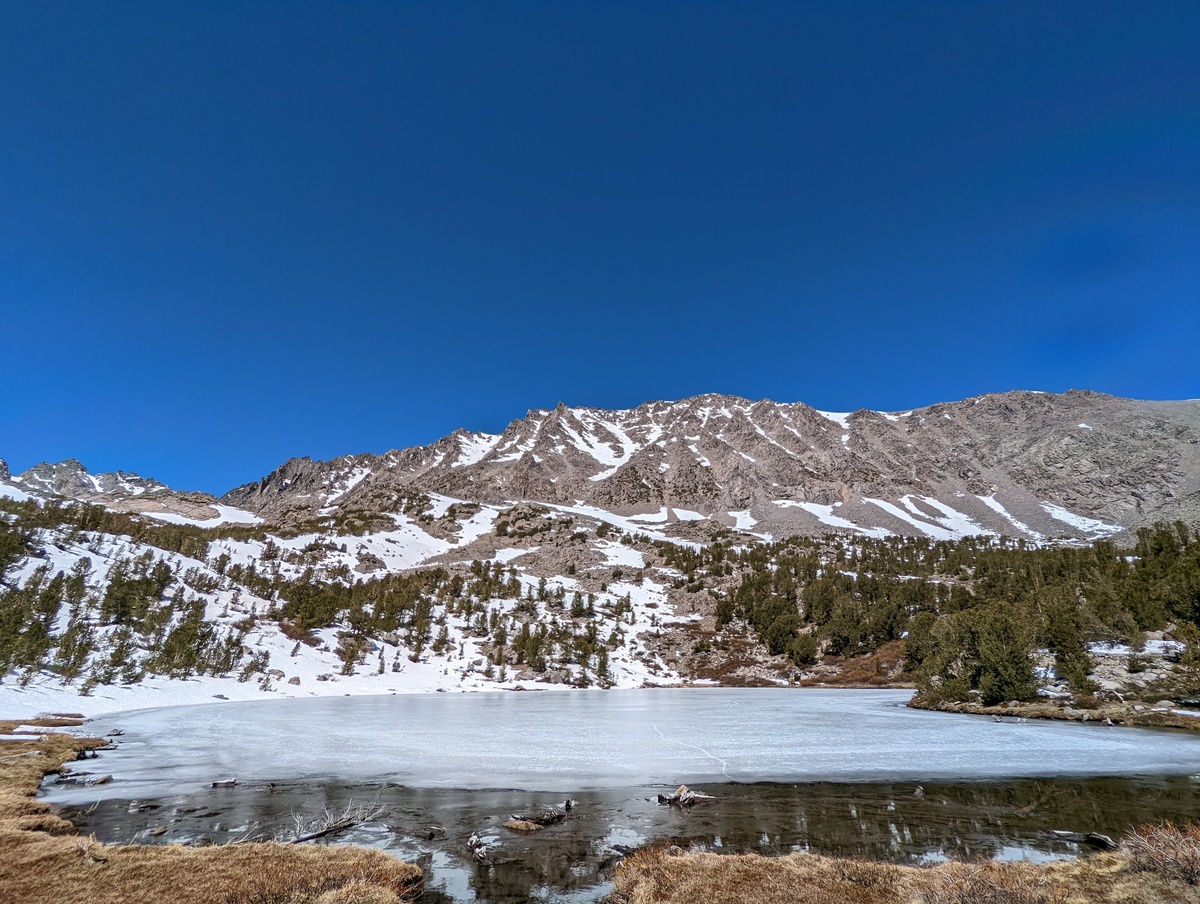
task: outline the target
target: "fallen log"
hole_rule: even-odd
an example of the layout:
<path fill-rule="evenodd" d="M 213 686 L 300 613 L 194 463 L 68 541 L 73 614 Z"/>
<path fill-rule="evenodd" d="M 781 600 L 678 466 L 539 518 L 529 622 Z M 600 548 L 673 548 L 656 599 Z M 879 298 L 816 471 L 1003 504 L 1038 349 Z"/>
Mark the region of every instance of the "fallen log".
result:
<path fill-rule="evenodd" d="M 717 798 L 702 792 L 691 791 L 686 785 L 682 785 L 671 795 L 658 794 L 658 803 L 667 805 L 688 808 L 700 803 L 711 802 Z"/>
<path fill-rule="evenodd" d="M 566 812 L 547 811 L 537 815 L 530 815 L 510 814 L 510 819 L 514 821 L 534 823 L 539 827 L 545 827 L 559 823 L 565 820 L 567 816 Z"/>
<path fill-rule="evenodd" d="M 1062 830 L 1053 830 L 1048 834 L 1057 839 L 1088 845 L 1101 850 L 1113 851 L 1118 849 L 1119 845 L 1109 836 L 1101 833 L 1093 832 L 1081 833 Z"/>

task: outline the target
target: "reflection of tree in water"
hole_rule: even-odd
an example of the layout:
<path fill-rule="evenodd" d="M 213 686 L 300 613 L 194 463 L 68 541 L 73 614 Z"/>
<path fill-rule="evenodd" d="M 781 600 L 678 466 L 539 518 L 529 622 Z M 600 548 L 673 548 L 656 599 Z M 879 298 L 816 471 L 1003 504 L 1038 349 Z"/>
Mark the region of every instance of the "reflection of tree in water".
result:
<path fill-rule="evenodd" d="M 658 805 L 649 789 L 577 793 L 570 820 L 525 837 L 501 828 L 511 813 L 538 811 L 561 804 L 562 796 L 512 791 L 413 790 L 389 785 L 291 784 L 269 789 L 245 788 L 214 790 L 152 803 L 140 810 L 137 802 L 109 800 L 94 809 L 66 808 L 63 815 L 104 841 L 230 840 L 252 826 L 269 835 L 292 828 L 292 814 L 342 810 L 349 802 L 382 804 L 387 814 L 381 823 L 336 836 L 330 843 L 374 844 L 421 866 L 432 879 L 426 901 L 450 901 L 435 890 L 442 883 L 494 904 L 529 900 L 539 888 L 560 896 L 599 887 L 614 843 L 663 842 L 730 852 L 787 853 L 794 849 L 911 863 L 931 855 L 965 858 L 996 855 L 1008 848 L 1066 854 L 1079 852 L 1074 844 L 1049 837 L 1049 831 L 1100 832 L 1117 838 L 1135 824 L 1164 820 L 1200 822 L 1200 784 L 1186 777 L 1021 780 L 1002 782 L 926 782 L 919 797 L 914 783 L 706 785 L 720 799 L 687 811 Z M 493 863 L 472 862 L 465 841 L 473 831 L 484 836 Z M 152 838 L 137 834 L 158 824 L 170 831 Z"/>

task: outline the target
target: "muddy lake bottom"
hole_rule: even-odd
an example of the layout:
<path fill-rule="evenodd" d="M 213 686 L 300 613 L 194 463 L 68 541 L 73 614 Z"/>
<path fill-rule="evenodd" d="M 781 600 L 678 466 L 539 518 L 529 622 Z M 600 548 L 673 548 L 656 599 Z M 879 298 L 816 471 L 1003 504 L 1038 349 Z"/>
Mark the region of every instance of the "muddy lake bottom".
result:
<path fill-rule="evenodd" d="M 1138 778 L 1056 778 L 985 781 L 758 783 L 706 783 L 700 788 L 718 799 L 686 810 L 658 804 L 657 795 L 674 789 L 652 786 L 570 793 L 574 806 L 567 821 L 524 836 L 502 828 L 510 816 L 560 807 L 567 795 L 511 790 L 416 789 L 389 783 L 335 782 L 248 784 L 151 799 L 106 799 L 90 805 L 59 806 L 58 810 L 81 830 L 109 843 L 223 843 L 248 836 L 267 837 L 293 832 L 296 815 L 309 818 L 364 803 L 382 806 L 380 817 L 327 840 L 382 848 L 425 869 L 428 901 L 520 902 L 533 900 L 586 902 L 600 900 L 612 889 L 608 878 L 620 855 L 616 846 L 631 848 L 650 843 L 672 843 L 691 850 L 772 855 L 802 851 L 915 864 L 951 859 L 995 858 L 1033 861 L 1087 855 L 1093 848 L 1053 836 L 1054 831 L 1103 833 L 1117 838 L 1139 823 L 1200 821 L 1200 776 L 1150 776 Z M 475 831 L 485 840 L 492 863 L 478 864 L 471 860 L 465 841 Z"/>

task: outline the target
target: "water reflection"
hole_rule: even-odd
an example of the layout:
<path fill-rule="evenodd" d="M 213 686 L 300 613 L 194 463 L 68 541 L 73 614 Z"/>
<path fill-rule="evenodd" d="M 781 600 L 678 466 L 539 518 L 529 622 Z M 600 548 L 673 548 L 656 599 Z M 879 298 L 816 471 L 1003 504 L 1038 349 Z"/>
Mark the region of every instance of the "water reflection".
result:
<path fill-rule="evenodd" d="M 331 840 L 377 846 L 422 866 L 428 878 L 428 900 L 510 902 L 544 899 L 594 901 L 608 892 L 607 873 L 618 857 L 617 847 L 659 842 L 713 851 L 773 854 L 808 851 L 910 863 L 947 858 L 995 857 L 1037 859 L 1085 854 L 1078 844 L 1052 836 L 1051 831 L 1098 832 L 1117 837 L 1141 822 L 1200 820 L 1200 778 L 1176 777 L 1018 780 L 995 782 L 924 782 L 882 783 L 738 784 L 703 786 L 720 799 L 687 812 L 656 804 L 659 786 L 577 793 L 571 818 L 527 837 L 502 828 L 509 815 L 560 805 L 562 797 L 523 791 L 469 791 L 414 789 L 384 784 L 338 783 L 236 787 L 150 801 L 104 800 L 93 808 L 74 806 L 61 810 L 83 830 L 110 842 L 222 842 L 251 833 L 267 835 L 291 830 L 294 814 L 316 815 L 324 809 L 341 812 L 351 801 L 382 803 L 386 814 L 375 823 L 346 832 Z M 487 841 L 492 864 L 472 863 L 465 842 L 476 831 Z M 165 834 L 148 835 L 155 827 L 166 827 Z"/>

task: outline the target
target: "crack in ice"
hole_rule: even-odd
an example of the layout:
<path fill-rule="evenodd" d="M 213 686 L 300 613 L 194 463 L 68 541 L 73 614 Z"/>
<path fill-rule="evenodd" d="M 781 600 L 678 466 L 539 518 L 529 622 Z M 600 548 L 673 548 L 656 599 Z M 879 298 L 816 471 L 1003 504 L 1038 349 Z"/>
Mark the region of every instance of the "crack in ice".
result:
<path fill-rule="evenodd" d="M 722 767 L 722 773 L 726 778 L 733 779 L 727 772 L 728 761 L 721 758 L 713 754 L 707 750 L 697 745 L 685 742 L 667 738 L 658 727 L 656 723 L 652 726 L 658 735 L 664 742 L 677 744 L 697 750 L 706 756 L 721 763 Z"/>

